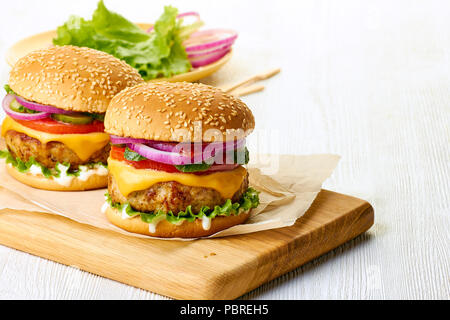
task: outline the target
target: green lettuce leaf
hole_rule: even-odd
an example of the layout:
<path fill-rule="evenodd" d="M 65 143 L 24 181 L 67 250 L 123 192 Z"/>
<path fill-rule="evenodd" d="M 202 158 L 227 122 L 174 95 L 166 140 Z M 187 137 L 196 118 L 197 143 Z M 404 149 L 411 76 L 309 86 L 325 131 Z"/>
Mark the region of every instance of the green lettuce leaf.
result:
<path fill-rule="evenodd" d="M 122 16 L 116 13 L 109 11 L 105 6 L 103 1 L 100 1 L 96 10 L 93 15 L 92 22 L 94 29 L 103 36 L 110 39 L 122 40 L 124 41 L 137 43 L 138 42 L 145 41 L 148 39 L 148 35 L 140 28 L 135 24 L 129 21 Z"/>
<path fill-rule="evenodd" d="M 57 173 L 53 173 L 50 169 L 45 167 L 36 161 L 35 158 L 31 157 L 28 161 L 24 162 L 19 158 L 14 158 L 8 150 L 3 150 L 5 151 L 0 151 L 0 158 L 2 158 L 6 159 L 6 164 L 10 164 L 11 165 L 19 171 L 19 172 L 24 173 L 28 172 L 33 165 L 35 165 L 41 168 L 42 172 L 42 174 L 47 178 L 49 178 Z"/>
<path fill-rule="evenodd" d="M 135 152 L 131 150 L 127 147 L 125 150 L 124 154 L 124 158 L 129 161 L 138 161 L 147 160 L 146 158 Z"/>
<path fill-rule="evenodd" d="M 206 171 L 211 168 L 212 165 L 204 163 L 199 164 L 181 165 L 177 165 L 175 166 L 178 171 L 185 173 L 190 173 L 197 172 Z"/>
<path fill-rule="evenodd" d="M 129 203 L 122 204 L 118 203 L 113 203 L 111 196 L 107 193 L 105 194 L 106 202 L 113 208 L 117 209 L 117 210 L 126 212 L 131 218 L 139 215 L 144 222 L 149 223 L 164 218 L 169 222 L 173 224 L 177 224 L 184 221 L 192 222 L 196 220 L 205 217 L 212 219 L 219 216 L 224 216 L 237 215 L 241 213 L 257 207 L 259 206 L 259 192 L 252 188 L 249 188 L 238 203 L 234 203 L 229 199 L 221 206 L 217 206 L 212 209 L 206 206 L 202 208 L 198 213 L 194 213 L 191 206 L 187 207 L 186 210 L 175 214 L 172 212 L 167 212 L 159 211 L 151 213 L 146 213 L 135 211 Z"/>
<path fill-rule="evenodd" d="M 62 174 L 61 168 L 65 171 L 68 176 L 73 176 L 77 177 L 81 174 L 79 170 L 70 170 L 70 164 L 62 164 L 58 162 L 53 169 L 48 168 L 36 161 L 34 157 L 30 157 L 28 161 L 24 162 L 19 158 L 14 158 L 8 150 L 0 150 L 0 159 L 6 159 L 6 164 L 10 164 L 20 172 L 23 173 L 27 173 L 33 165 L 41 168 L 42 174 L 47 178 L 55 177 L 58 178 Z M 108 167 L 102 163 L 92 163 L 85 165 L 87 168 L 92 169 L 97 166 Z"/>
<path fill-rule="evenodd" d="M 148 80 L 160 77 L 170 77 L 174 75 L 190 71 L 192 67 L 182 44 L 185 38 L 201 26 L 197 23 L 187 26 L 182 26 L 182 20 L 177 20 L 178 10 L 170 6 L 166 6 L 162 15 L 155 24 L 154 30 L 149 34 L 122 16 L 107 9 L 101 0 L 91 20 L 86 20 L 77 16 L 71 16 L 66 23 L 57 29 L 57 37 L 52 41 L 56 45 L 73 45 L 83 47 L 87 47 L 106 52 L 125 61 L 140 72 L 144 79 Z"/>
<path fill-rule="evenodd" d="M 16 94 L 11 88 L 9 85 L 10 84 L 6 84 L 5 86 L 4 84 L 4 90 L 5 90 L 7 94 L 11 94 L 16 95 Z"/>
<path fill-rule="evenodd" d="M 197 172 L 206 171 L 212 167 L 212 164 L 203 162 L 204 163 L 199 164 L 181 165 L 177 165 L 175 166 L 178 171 L 185 173 L 192 173 Z M 245 147 L 244 149 L 233 151 L 234 155 L 233 154 L 234 163 L 242 165 L 246 165 L 250 162 L 249 150 Z M 226 158 L 223 160 L 225 161 L 228 159 Z"/>

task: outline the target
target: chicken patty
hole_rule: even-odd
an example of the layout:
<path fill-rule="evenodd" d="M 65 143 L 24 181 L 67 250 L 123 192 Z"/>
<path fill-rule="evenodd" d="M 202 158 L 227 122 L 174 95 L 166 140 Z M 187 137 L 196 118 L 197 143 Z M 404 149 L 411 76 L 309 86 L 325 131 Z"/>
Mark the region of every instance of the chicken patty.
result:
<path fill-rule="evenodd" d="M 14 158 L 18 158 L 25 162 L 29 160 L 32 156 L 39 163 L 48 168 L 54 168 L 57 163 L 67 163 L 71 165 L 71 169 L 76 169 L 81 165 L 85 165 L 91 163 L 102 163 L 107 164 L 110 148 L 109 144 L 102 149 L 94 153 L 90 158 L 85 161 L 81 160 L 76 153 L 60 142 L 50 142 L 46 144 L 42 144 L 40 141 L 25 134 L 10 130 L 6 133 L 5 140 L 8 150 Z"/>
<path fill-rule="evenodd" d="M 185 210 L 188 206 L 192 206 L 193 213 L 199 212 L 203 206 L 207 206 L 213 208 L 218 205 L 223 205 L 226 201 L 219 192 L 213 189 L 200 187 L 193 187 L 184 185 L 177 182 L 165 182 L 156 184 L 148 189 L 131 193 L 128 197 L 122 195 L 113 176 L 109 174 L 109 181 L 108 188 L 111 198 L 114 203 L 129 203 L 133 209 L 142 212 L 152 212 L 160 210 L 164 212 L 172 211 L 175 214 Z M 248 173 L 240 188 L 231 199 L 233 203 L 238 202 L 249 187 Z"/>

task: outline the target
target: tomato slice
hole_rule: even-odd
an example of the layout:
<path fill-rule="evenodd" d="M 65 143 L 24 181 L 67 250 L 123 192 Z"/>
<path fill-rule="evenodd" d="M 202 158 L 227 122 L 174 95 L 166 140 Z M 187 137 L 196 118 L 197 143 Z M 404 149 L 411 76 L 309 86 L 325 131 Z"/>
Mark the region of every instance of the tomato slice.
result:
<path fill-rule="evenodd" d="M 54 134 L 83 134 L 99 132 L 104 132 L 104 126 L 103 122 L 96 120 L 89 124 L 81 125 L 77 125 L 59 122 L 51 118 L 43 118 L 45 119 L 28 121 L 24 120 L 19 120 L 15 119 L 15 121 L 26 127 L 39 131 Z"/>

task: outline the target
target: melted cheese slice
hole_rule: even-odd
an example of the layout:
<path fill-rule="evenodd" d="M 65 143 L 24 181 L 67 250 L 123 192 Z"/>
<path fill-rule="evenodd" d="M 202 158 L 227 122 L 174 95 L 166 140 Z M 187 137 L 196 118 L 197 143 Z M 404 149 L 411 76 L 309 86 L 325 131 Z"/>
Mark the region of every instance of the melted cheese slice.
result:
<path fill-rule="evenodd" d="M 11 117 L 6 117 L 2 125 L 1 134 L 3 138 L 9 130 L 10 130 L 25 134 L 40 141 L 43 145 L 49 142 L 58 142 L 62 143 L 77 154 L 82 161 L 86 161 L 97 151 L 105 147 L 109 142 L 109 135 L 103 132 L 83 134 L 54 134 L 38 131 L 24 126 L 15 121 Z"/>
<path fill-rule="evenodd" d="M 110 158 L 108 161 L 108 168 L 110 173 L 115 179 L 122 195 L 127 196 L 132 192 L 145 190 L 158 183 L 167 182 L 177 182 L 184 185 L 195 187 L 201 187 L 214 189 L 220 193 L 224 199 L 231 199 L 241 186 L 247 174 L 247 170 L 241 166 L 232 171 L 222 172 L 218 172 L 207 175 L 198 175 L 182 173 L 169 173 L 160 171 L 145 169 L 137 169 L 122 162 Z"/>

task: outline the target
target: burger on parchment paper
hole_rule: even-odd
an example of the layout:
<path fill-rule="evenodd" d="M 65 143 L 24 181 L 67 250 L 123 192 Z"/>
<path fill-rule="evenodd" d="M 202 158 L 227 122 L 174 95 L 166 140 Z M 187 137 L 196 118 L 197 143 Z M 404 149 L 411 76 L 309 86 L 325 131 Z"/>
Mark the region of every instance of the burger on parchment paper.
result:
<path fill-rule="evenodd" d="M 156 82 L 125 89 L 112 100 L 105 117 L 105 131 L 111 135 L 112 148 L 108 164 L 109 172 L 108 191 L 103 211 L 113 224 L 130 232 L 162 238 L 190 238 L 205 237 L 246 221 L 249 217 L 251 210 L 259 205 L 258 192 L 250 187 L 248 173 L 245 166 L 250 160 L 244 139 L 255 129 L 254 115 L 242 101 L 213 87 L 201 84 Z"/>
<path fill-rule="evenodd" d="M 0 156 L 6 159 L 8 173 L 21 182 L 36 188 L 59 191 L 78 191 L 107 187 L 107 159 L 110 151 L 109 136 L 104 133 L 104 114 L 112 98 L 123 89 L 144 82 L 138 72 L 124 62 L 108 54 L 91 49 L 69 46 L 48 48 L 31 53 L 19 60 L 10 73 L 9 84 L 4 87 L 8 93 L 3 102 L 3 108 L 7 115 L 2 125 L 1 135 L 5 139 L 7 150 L 0 152 Z"/>

